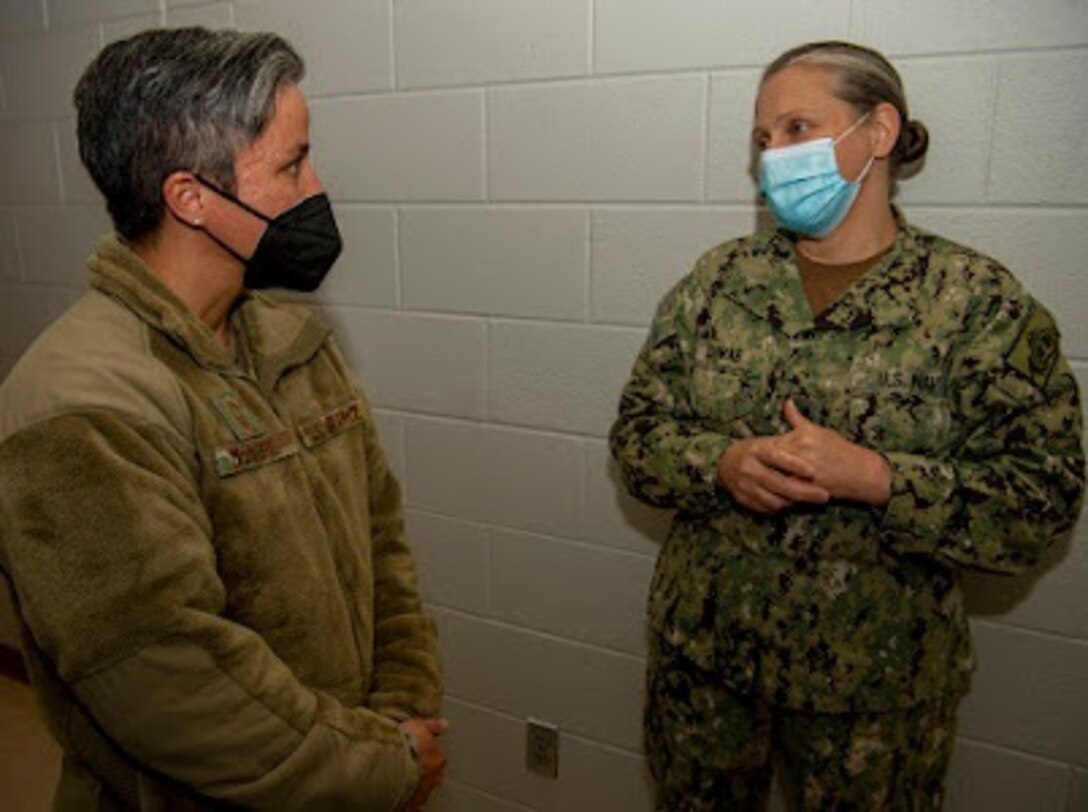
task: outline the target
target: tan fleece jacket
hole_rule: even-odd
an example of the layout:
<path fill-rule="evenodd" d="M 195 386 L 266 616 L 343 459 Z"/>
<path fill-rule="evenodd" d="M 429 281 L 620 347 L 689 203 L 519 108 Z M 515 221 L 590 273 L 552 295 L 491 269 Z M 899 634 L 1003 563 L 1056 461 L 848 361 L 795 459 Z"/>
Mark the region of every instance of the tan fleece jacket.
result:
<path fill-rule="evenodd" d="M 323 323 L 307 310 L 251 294 L 231 317 L 240 353 L 225 348 L 118 239 L 106 237 L 91 260 L 91 290 L 35 342 L 0 389 L 0 563 L 15 587 L 29 663 L 52 729 L 66 755 L 55 807 L 61 810 L 242 808 L 308 810 L 396 810 L 413 791 L 419 769 L 397 726 L 399 718 L 437 714 L 441 688 L 433 625 L 421 608 L 412 556 L 403 532 L 400 491 L 379 445 L 369 407 Z"/>

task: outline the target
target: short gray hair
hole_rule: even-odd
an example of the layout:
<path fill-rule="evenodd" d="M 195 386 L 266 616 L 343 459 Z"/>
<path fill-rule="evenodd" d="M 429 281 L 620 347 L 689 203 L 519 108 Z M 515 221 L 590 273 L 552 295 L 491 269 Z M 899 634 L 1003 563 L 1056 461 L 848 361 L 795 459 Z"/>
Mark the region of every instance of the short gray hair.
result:
<path fill-rule="evenodd" d="M 892 104 L 900 114 L 901 124 L 899 137 L 890 155 L 893 173 L 897 172 L 900 166 L 911 164 L 921 159 L 927 151 L 929 139 L 926 127 L 919 121 L 910 118 L 904 87 L 899 74 L 887 59 L 877 51 L 860 45 L 841 41 L 824 41 L 805 44 L 788 50 L 773 61 L 764 71 L 761 84 L 786 67 L 803 64 L 829 69 L 834 77 L 833 92 L 838 98 L 852 105 L 860 114 L 869 112 L 881 102 Z"/>
<path fill-rule="evenodd" d="M 173 171 L 189 170 L 210 176 L 229 191 L 235 191 L 234 158 L 236 151 L 257 139 L 273 116 L 277 92 L 284 86 L 302 81 L 305 64 L 288 42 L 273 34 L 196 28 L 148 30 L 105 47 L 85 70 L 74 91 L 80 157 L 105 200 L 117 232 L 131 241 L 156 230 L 165 213 L 161 184 Z"/>

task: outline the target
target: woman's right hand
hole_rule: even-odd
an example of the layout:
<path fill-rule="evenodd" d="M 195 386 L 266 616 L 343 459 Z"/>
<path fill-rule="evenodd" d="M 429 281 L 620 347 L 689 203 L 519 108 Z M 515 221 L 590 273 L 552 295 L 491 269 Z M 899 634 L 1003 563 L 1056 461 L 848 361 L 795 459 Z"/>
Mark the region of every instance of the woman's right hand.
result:
<path fill-rule="evenodd" d="M 438 738 L 446 733 L 449 727 L 448 720 L 440 718 L 412 718 L 400 723 L 400 727 L 405 730 L 413 737 L 420 767 L 420 775 L 416 789 L 401 812 L 417 812 L 423 809 L 430 795 L 443 781 L 446 758 L 445 751 Z"/>
<path fill-rule="evenodd" d="M 816 472 L 811 464 L 782 448 L 779 437 L 754 437 L 733 442 L 719 460 L 717 477 L 720 484 L 727 489 L 737 503 L 758 513 L 769 514 L 776 513 L 796 503 L 824 504 L 830 500 L 830 492 L 812 482 Z"/>

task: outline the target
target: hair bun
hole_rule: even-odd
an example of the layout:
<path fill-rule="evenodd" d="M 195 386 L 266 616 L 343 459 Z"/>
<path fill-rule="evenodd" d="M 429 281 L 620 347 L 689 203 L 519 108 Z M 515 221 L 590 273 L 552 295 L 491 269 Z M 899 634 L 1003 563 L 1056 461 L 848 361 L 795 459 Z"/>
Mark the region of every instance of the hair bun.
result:
<path fill-rule="evenodd" d="M 929 137 L 928 131 L 924 124 L 917 120 L 911 119 L 906 121 L 902 128 L 897 147 L 898 158 L 901 165 L 911 164 L 919 160 L 924 156 L 928 149 Z"/>

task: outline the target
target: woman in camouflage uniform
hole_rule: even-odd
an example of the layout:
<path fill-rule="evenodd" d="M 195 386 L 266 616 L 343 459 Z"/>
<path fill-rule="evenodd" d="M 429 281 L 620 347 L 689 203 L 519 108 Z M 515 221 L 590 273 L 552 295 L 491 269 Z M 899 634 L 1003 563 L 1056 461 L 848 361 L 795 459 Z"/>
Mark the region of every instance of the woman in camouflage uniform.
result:
<path fill-rule="evenodd" d="M 975 664 L 958 579 L 965 566 L 1012 574 L 1032 564 L 1078 515 L 1084 479 L 1079 398 L 1050 314 L 994 259 L 908 225 L 889 200 L 898 170 L 924 156 L 928 140 L 924 126 L 910 119 L 900 80 L 893 67 L 875 51 L 844 43 L 816 43 L 789 50 L 767 68 L 756 99 L 754 132 L 763 193 L 783 228 L 716 246 L 664 298 L 621 401 L 610 444 L 631 492 L 648 503 L 677 510 L 672 531 L 659 557 L 649 605 L 647 748 L 661 810 L 744 810 L 765 808 L 774 763 L 792 808 L 938 810 L 954 734 L 955 711 Z"/>

